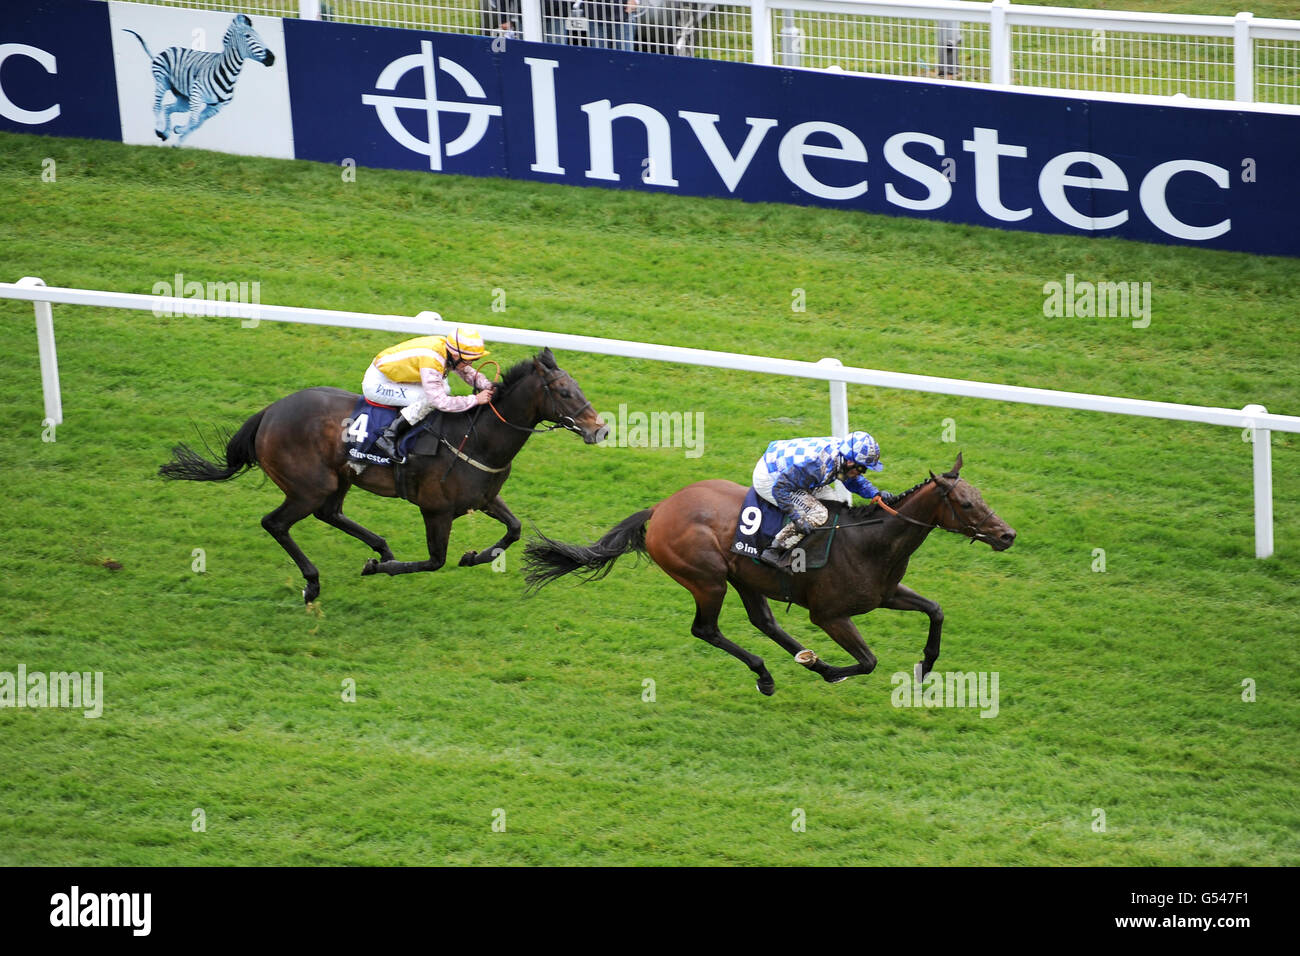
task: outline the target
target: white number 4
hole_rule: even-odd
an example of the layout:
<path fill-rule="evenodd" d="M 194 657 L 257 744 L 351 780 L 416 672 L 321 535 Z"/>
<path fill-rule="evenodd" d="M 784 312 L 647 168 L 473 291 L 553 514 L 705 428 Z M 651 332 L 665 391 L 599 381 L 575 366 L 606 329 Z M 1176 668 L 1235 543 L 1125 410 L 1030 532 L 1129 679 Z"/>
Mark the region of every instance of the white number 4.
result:
<path fill-rule="evenodd" d="M 741 522 L 740 531 L 746 536 L 754 534 L 758 529 L 761 523 L 761 512 L 759 508 L 753 506 L 743 509 L 741 517 Z"/>
<path fill-rule="evenodd" d="M 364 440 L 368 430 L 368 413 L 364 413 L 356 419 L 349 422 L 345 422 L 346 428 L 345 433 L 348 439 L 353 442 L 360 442 Z"/>

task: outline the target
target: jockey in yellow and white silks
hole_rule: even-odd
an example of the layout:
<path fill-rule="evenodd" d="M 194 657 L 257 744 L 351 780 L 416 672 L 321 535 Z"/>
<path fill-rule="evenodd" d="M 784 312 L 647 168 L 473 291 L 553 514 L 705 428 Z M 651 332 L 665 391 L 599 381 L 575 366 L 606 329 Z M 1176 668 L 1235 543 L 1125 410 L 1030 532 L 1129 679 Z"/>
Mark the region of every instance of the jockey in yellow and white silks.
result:
<path fill-rule="evenodd" d="M 401 436 L 434 409 L 446 412 L 460 412 L 491 401 L 494 385 L 488 378 L 468 364 L 489 355 L 479 331 L 470 327 L 459 327 L 451 335 L 418 337 L 400 343 L 382 351 L 374 358 L 363 379 L 363 395 L 374 403 L 401 407 L 402 411 L 375 442 L 375 449 L 393 459 L 399 458 L 396 445 Z M 451 396 L 447 382 L 447 374 L 453 370 L 466 382 L 478 391 L 471 396 Z"/>
<path fill-rule="evenodd" d="M 760 557 L 761 562 L 777 567 L 784 552 L 798 544 L 805 536 L 828 519 L 828 511 L 821 501 L 827 500 L 848 502 L 833 484 L 838 479 L 845 487 L 865 498 L 881 497 L 888 505 L 896 499 L 894 495 L 881 491 L 865 477 L 865 471 L 882 471 L 879 446 L 870 434 L 859 431 L 842 438 L 828 437 L 795 439 L 772 442 L 754 467 L 752 483 L 758 495 L 794 518 L 780 531 Z"/>

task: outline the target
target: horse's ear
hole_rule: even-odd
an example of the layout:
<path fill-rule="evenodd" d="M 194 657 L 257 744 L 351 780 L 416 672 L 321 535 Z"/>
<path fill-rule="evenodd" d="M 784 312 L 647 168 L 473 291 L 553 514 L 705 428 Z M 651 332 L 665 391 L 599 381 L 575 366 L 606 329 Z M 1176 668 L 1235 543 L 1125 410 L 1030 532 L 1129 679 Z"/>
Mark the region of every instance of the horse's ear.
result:
<path fill-rule="evenodd" d="M 541 367 L 553 369 L 557 367 L 552 353 L 549 347 L 545 347 L 535 358 L 535 363 Z"/>
<path fill-rule="evenodd" d="M 945 473 L 944 477 L 958 479 L 960 470 L 963 464 L 962 453 L 959 452 L 953 467 L 949 472 Z"/>

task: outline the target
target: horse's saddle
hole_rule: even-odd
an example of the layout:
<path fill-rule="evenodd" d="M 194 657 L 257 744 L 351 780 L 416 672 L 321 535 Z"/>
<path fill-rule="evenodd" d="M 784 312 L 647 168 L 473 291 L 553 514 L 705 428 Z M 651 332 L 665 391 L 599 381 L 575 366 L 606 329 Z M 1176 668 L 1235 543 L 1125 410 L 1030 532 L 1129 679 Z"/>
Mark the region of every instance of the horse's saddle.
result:
<path fill-rule="evenodd" d="M 783 511 L 763 498 L 751 487 L 748 491 L 741 508 L 738 524 L 731 551 L 749 557 L 757 563 L 760 553 L 770 546 L 774 537 L 790 519 Z M 830 547 L 839 518 L 839 509 L 829 506 L 830 517 L 826 525 L 805 537 L 799 546 L 803 551 L 803 570 L 813 570 L 823 567 L 828 559 Z M 782 559 L 782 569 L 789 570 L 796 549 L 792 549 Z"/>

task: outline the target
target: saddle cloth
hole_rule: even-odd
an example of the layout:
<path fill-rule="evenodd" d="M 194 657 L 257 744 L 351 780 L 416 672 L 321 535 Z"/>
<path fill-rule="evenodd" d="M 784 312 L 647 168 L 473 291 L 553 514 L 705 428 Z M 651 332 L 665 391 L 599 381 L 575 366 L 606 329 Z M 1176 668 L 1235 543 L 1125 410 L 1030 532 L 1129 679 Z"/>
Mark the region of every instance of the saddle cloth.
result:
<path fill-rule="evenodd" d="M 743 502 L 735 536 L 730 550 L 756 559 L 769 546 L 772 540 L 788 520 L 786 515 L 776 506 L 759 496 L 754 488 L 750 487 Z"/>
<path fill-rule="evenodd" d="M 741 508 L 737 529 L 731 550 L 757 561 L 763 550 L 770 546 L 772 540 L 789 519 L 779 508 L 759 496 L 754 488 L 750 486 Z M 828 559 L 830 548 L 839 519 L 840 508 L 834 502 L 825 502 L 830 513 L 827 524 L 808 535 L 799 545 L 805 549 L 806 559 L 805 570 L 813 570 L 823 567 Z"/>
<path fill-rule="evenodd" d="M 350 461 L 390 467 L 392 463 L 389 457 L 370 451 L 374 442 L 395 419 L 400 412 L 400 408 L 373 403 L 361 397 L 355 406 L 344 430 L 344 441 Z M 427 419 L 417 427 L 410 429 L 398 443 L 399 450 L 403 456 L 409 454 L 410 445 L 427 425 Z"/>

